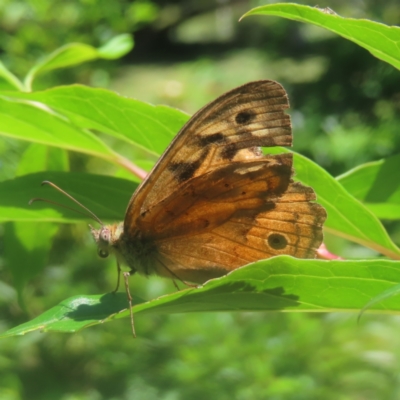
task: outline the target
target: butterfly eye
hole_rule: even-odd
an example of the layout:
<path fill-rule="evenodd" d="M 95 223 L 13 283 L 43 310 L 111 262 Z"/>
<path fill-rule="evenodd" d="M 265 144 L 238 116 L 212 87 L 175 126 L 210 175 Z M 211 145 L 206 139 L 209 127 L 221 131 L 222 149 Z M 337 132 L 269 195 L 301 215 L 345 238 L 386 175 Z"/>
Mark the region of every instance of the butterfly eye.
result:
<path fill-rule="evenodd" d="M 98 250 L 98 255 L 102 258 L 107 258 L 109 254 L 108 251 L 101 249 Z"/>
<path fill-rule="evenodd" d="M 109 243 L 110 239 L 110 234 L 109 230 L 105 229 L 103 229 L 102 231 L 101 229 L 100 235 L 100 239 L 105 242 Z"/>

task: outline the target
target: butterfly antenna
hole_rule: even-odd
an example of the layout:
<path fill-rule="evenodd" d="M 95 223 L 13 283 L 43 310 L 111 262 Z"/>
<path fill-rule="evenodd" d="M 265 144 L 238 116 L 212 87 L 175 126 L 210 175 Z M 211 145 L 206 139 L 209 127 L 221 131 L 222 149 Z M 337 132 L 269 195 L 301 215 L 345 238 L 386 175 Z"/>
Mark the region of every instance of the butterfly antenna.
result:
<path fill-rule="evenodd" d="M 92 215 L 81 211 L 71 207 L 65 205 L 60 203 L 56 202 L 43 198 L 32 198 L 29 202 L 28 204 L 30 205 L 35 202 L 40 201 L 55 205 L 56 205 L 63 208 L 68 209 L 75 212 L 85 216 L 89 216 L 92 217 Z"/>
<path fill-rule="evenodd" d="M 43 181 L 41 185 L 43 185 L 42 186 L 46 184 L 51 186 L 70 199 L 77 204 L 87 212 L 85 213 L 83 212 L 78 210 L 53 201 L 42 198 L 34 198 L 29 201 L 29 205 L 36 201 L 43 201 L 52 204 L 71 210 L 78 213 L 82 215 L 89 216 L 95 220 L 101 225 L 104 226 L 103 222 L 90 210 L 72 196 L 62 189 L 53 183 L 49 181 Z"/>

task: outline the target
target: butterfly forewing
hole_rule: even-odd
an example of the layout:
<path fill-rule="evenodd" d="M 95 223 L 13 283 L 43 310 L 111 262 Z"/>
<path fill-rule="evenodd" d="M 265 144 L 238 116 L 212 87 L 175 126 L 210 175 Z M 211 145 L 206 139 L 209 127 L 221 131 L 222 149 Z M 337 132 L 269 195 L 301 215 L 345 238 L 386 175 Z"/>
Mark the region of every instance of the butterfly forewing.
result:
<path fill-rule="evenodd" d="M 271 81 L 259 81 L 249 83 L 226 93 L 197 112 L 182 129 L 170 145 L 148 177 L 134 195 L 129 204 L 125 221 L 128 229 L 139 215 L 176 191 L 181 184 L 190 179 L 203 174 L 218 166 L 223 165 L 246 158 L 260 157 L 260 150 L 251 148 L 262 146 L 290 146 L 292 142 L 290 119 L 283 111 L 289 107 L 286 91 L 278 83 Z"/>

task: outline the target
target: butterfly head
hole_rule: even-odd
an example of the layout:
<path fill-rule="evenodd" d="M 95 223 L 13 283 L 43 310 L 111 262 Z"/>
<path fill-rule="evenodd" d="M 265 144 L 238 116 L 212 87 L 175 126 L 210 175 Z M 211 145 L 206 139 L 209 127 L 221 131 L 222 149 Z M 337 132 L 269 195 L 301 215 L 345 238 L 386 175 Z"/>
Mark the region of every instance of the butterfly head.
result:
<path fill-rule="evenodd" d="M 96 242 L 98 247 L 98 255 L 102 258 L 107 258 L 110 253 L 115 253 L 118 241 L 118 240 L 122 232 L 122 224 L 115 224 L 111 225 L 103 225 L 100 229 L 96 229 L 89 225 L 91 230 L 92 235 Z"/>

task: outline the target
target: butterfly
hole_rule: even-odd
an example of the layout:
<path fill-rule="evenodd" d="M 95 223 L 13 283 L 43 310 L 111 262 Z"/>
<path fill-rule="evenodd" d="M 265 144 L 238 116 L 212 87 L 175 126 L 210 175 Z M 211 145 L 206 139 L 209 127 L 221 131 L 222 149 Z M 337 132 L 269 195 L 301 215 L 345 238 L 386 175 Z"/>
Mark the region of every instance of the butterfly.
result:
<path fill-rule="evenodd" d="M 99 256 L 105 258 L 111 253 L 116 255 L 119 264 L 128 265 L 131 274 L 136 272 L 145 275 L 155 274 L 185 282 L 200 283 L 224 275 L 237 268 L 255 261 L 283 254 L 301 258 L 314 258 L 323 238 L 322 226 L 326 218 L 325 208 L 313 201 L 317 199 L 313 189 L 293 180 L 293 154 L 264 155 L 260 147 L 292 146 L 291 118 L 284 112 L 289 106 L 287 94 L 279 83 L 268 80 L 247 83 L 224 94 L 198 111 L 179 132 L 150 173 L 131 197 L 123 222 L 91 230 L 97 243 Z"/>

